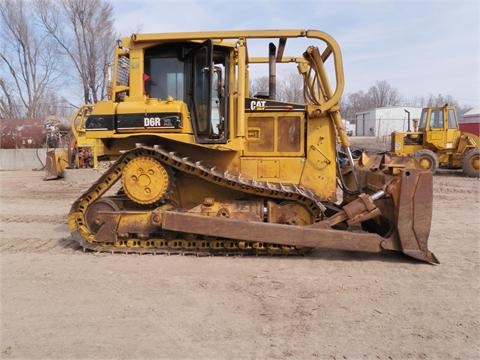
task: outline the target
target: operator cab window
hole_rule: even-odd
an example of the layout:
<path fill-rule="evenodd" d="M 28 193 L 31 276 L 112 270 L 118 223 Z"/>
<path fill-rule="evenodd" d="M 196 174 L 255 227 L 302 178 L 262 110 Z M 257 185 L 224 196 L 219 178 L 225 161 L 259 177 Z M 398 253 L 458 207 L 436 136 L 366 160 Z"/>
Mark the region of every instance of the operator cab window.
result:
<path fill-rule="evenodd" d="M 151 83 L 146 87 L 148 95 L 151 97 L 157 98 L 165 100 L 168 96 L 172 96 L 176 100 L 183 100 L 183 63 L 173 58 L 150 58 L 150 72 L 149 79 L 146 79 L 146 84 Z"/>
<path fill-rule="evenodd" d="M 421 118 L 420 119 L 418 128 L 420 129 L 424 129 L 426 128 L 427 118 L 428 111 L 427 110 L 423 110 L 421 114 Z"/>
<path fill-rule="evenodd" d="M 150 97 L 165 100 L 170 96 L 177 100 L 183 101 L 187 104 L 191 117 L 193 131 L 197 141 L 201 143 L 226 143 L 228 135 L 228 122 L 226 118 L 228 111 L 228 91 L 225 87 L 228 82 L 229 57 L 230 49 L 219 46 L 214 46 L 210 39 L 201 44 L 195 43 L 174 43 L 159 45 L 145 50 L 145 72 L 143 76 L 145 94 Z"/>
<path fill-rule="evenodd" d="M 228 91 L 224 88 L 228 82 L 228 50 L 221 47 L 213 46 L 212 41 L 208 40 L 191 51 L 186 57 L 189 71 L 187 73 L 187 100 L 192 117 L 192 124 L 196 138 L 199 143 L 226 143 L 228 132 L 226 117 L 228 104 L 227 97 Z"/>
<path fill-rule="evenodd" d="M 448 112 L 448 125 L 449 129 L 456 129 L 457 127 L 456 113 L 454 109 L 449 109 Z"/>
<path fill-rule="evenodd" d="M 443 130 L 443 110 L 432 110 L 430 116 L 430 128 L 442 128 Z"/>
<path fill-rule="evenodd" d="M 185 69 L 184 62 L 179 59 L 179 48 L 167 46 L 159 46 L 146 50 L 145 61 L 145 72 L 144 76 L 145 92 L 149 97 L 165 100 L 168 96 L 172 96 L 176 100 L 184 100 L 184 75 Z"/>

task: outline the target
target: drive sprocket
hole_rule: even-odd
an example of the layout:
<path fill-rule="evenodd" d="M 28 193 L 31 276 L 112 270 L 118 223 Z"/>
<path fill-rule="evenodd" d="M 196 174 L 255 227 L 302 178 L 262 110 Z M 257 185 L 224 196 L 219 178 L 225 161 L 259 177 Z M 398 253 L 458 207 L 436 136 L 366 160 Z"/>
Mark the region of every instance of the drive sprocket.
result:
<path fill-rule="evenodd" d="M 122 181 L 125 193 L 129 199 L 139 204 L 146 205 L 154 203 L 163 198 L 168 192 L 170 181 L 168 172 L 162 164 L 151 157 L 145 156 L 140 156 L 133 159 L 126 164 L 123 170 Z"/>

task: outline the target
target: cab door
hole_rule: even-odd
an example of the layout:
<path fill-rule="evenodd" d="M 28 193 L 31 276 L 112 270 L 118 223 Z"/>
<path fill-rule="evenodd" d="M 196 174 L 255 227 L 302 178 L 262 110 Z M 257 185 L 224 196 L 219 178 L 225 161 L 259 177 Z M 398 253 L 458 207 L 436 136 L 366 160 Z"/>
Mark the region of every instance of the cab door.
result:
<path fill-rule="evenodd" d="M 426 141 L 434 147 L 441 149 L 446 149 L 446 140 L 445 121 L 444 110 L 440 108 L 441 109 L 431 109 L 429 114 L 428 123 L 428 128 L 426 136 Z"/>
<path fill-rule="evenodd" d="M 226 143 L 228 131 L 228 85 L 229 49 L 218 46 L 214 46 L 211 40 L 204 41 L 204 43 L 193 49 L 186 55 L 187 65 L 187 100 L 191 113 L 193 130 L 197 142 L 203 144 Z"/>
<path fill-rule="evenodd" d="M 456 149 L 458 145 L 458 141 L 460 137 L 461 133 L 458 127 L 457 117 L 456 112 L 454 108 L 447 108 L 446 111 L 447 117 L 448 117 L 446 133 L 446 149 Z"/>

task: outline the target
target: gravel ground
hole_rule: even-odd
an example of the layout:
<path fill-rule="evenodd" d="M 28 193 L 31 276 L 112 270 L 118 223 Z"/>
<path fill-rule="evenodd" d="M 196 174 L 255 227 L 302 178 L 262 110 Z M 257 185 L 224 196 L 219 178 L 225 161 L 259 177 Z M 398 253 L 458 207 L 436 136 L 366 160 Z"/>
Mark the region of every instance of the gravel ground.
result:
<path fill-rule="evenodd" d="M 316 251 L 305 257 L 212 257 L 103 254 L 82 251 L 71 241 L 65 221 L 71 203 L 88 185 L 61 181 L 44 182 L 40 172 L 0 172 L 1 348 L 1 359 L 133 359 L 473 359 L 480 358 L 480 293 L 479 288 L 480 198 L 479 181 L 452 174 L 442 174 L 434 176 L 434 214 L 429 246 L 442 263 L 437 266 L 423 264 L 396 254 L 368 254 L 333 251 Z"/>

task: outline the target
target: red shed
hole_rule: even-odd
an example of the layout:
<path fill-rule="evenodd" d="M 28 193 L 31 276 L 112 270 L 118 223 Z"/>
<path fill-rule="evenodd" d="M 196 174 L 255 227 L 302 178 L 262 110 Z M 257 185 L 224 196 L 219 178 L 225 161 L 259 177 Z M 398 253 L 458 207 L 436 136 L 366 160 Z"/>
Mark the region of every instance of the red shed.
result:
<path fill-rule="evenodd" d="M 21 148 L 35 148 L 42 147 L 45 142 L 45 127 L 42 120 L 38 119 L 17 119 L 10 118 L 6 119 L 0 119 L 0 148 L 4 149 Z"/>
<path fill-rule="evenodd" d="M 462 132 L 469 132 L 475 134 L 475 135 L 480 136 L 480 107 L 475 107 L 467 112 L 463 115 L 463 119 L 460 119 L 459 123 L 459 127 Z"/>

